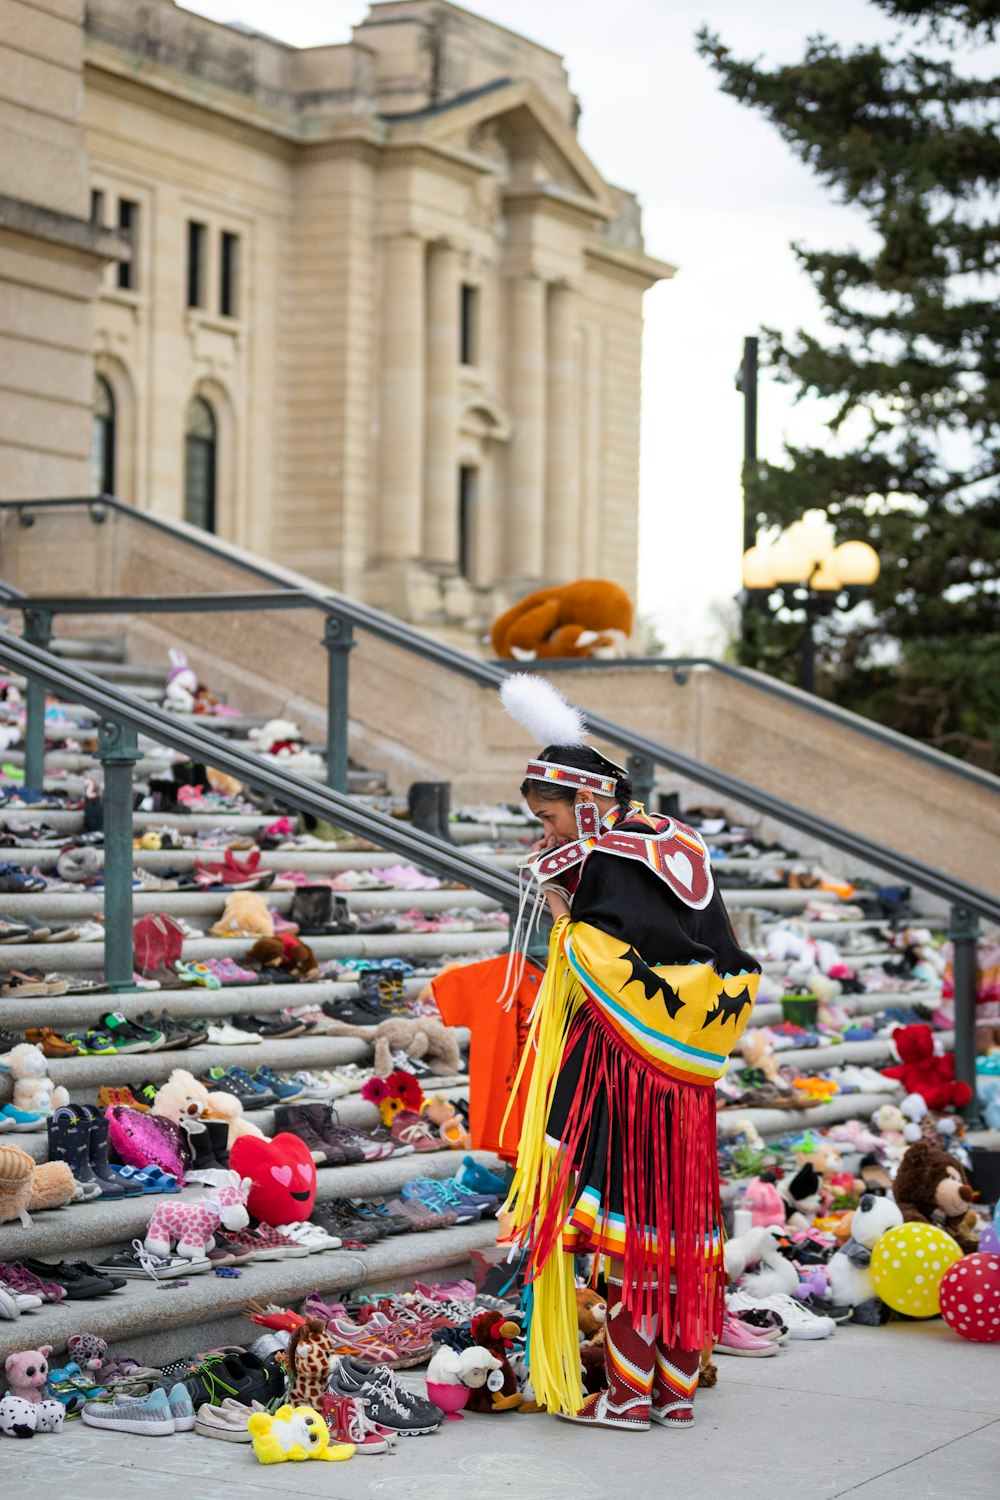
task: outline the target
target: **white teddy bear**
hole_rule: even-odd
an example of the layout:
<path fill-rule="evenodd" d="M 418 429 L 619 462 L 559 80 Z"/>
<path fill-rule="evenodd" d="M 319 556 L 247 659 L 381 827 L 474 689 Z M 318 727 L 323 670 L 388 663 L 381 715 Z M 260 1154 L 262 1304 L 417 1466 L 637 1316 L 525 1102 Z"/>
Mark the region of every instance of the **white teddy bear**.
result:
<path fill-rule="evenodd" d="M 36 1045 L 24 1043 L 16 1046 L 3 1057 L 0 1067 L 11 1073 L 15 1081 L 12 1101 L 17 1108 L 38 1114 L 52 1114 L 54 1110 L 69 1103 L 69 1095 L 65 1088 L 57 1085 L 47 1075 L 47 1062 L 40 1048 Z"/>

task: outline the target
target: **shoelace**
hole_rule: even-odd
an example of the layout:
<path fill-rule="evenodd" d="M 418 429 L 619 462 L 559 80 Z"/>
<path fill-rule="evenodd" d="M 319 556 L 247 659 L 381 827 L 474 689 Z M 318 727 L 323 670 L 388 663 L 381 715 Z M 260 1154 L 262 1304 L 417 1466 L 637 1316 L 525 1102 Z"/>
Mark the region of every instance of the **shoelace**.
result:
<path fill-rule="evenodd" d="M 424 1120 L 419 1120 L 401 1128 L 397 1138 L 405 1144 L 414 1144 L 419 1140 L 423 1140 L 433 1138 L 433 1132 Z"/>
<path fill-rule="evenodd" d="M 373 1373 L 373 1385 L 377 1387 L 378 1392 L 390 1407 L 399 1414 L 407 1417 L 411 1415 L 411 1411 L 402 1400 L 397 1386 L 390 1370 L 386 1367 L 378 1367 Z"/>
<path fill-rule="evenodd" d="M 148 1251 L 141 1240 L 133 1239 L 131 1247 L 141 1268 L 153 1281 L 158 1283 L 157 1268 L 168 1265 L 170 1260 L 165 1257 L 155 1255 Z"/>

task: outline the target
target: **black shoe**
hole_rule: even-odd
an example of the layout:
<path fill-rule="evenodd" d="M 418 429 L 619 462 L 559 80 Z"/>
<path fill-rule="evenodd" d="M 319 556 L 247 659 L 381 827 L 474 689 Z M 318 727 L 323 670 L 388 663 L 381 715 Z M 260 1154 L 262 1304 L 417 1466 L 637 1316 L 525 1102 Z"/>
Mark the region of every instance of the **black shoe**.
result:
<path fill-rule="evenodd" d="M 347 997 L 322 1002 L 321 1008 L 327 1016 L 346 1025 L 370 1027 L 377 1025 L 387 1017 L 379 1010 L 371 1006 L 361 997 L 355 998 Z"/>
<path fill-rule="evenodd" d="M 389 968 L 374 970 L 363 970 L 358 977 L 359 997 L 383 1020 L 393 1016 L 408 1016 L 404 986 L 404 972 L 400 969 Z"/>
<path fill-rule="evenodd" d="M 279 1105 L 275 1111 L 275 1130 L 294 1134 L 303 1141 L 317 1165 L 345 1165 L 348 1158 L 338 1149 L 335 1153 L 324 1137 L 323 1132 L 327 1118 L 323 1103 Z"/>
<path fill-rule="evenodd" d="M 200 1080 L 209 1091 L 219 1091 L 227 1093 L 238 1099 L 246 1112 L 272 1106 L 278 1102 L 273 1094 L 259 1092 L 238 1076 L 234 1077 L 221 1068 L 213 1068 Z"/>
<path fill-rule="evenodd" d="M 347 1199 L 331 1199 L 315 1205 L 312 1216 L 312 1221 L 318 1223 L 336 1236 L 345 1241 L 351 1240 L 365 1244 L 374 1244 L 382 1238 L 376 1225 L 364 1222 Z"/>
<path fill-rule="evenodd" d="M 360 1398 L 370 1419 L 401 1436 L 419 1435 L 434 1432 L 444 1420 L 444 1413 L 439 1407 L 407 1390 L 386 1366 L 368 1368 L 348 1356 L 340 1358 L 338 1368 L 330 1375 L 329 1386 L 331 1392 Z"/>
<path fill-rule="evenodd" d="M 163 1032 L 157 1027 L 142 1026 L 128 1020 L 123 1014 L 112 1012 L 104 1015 L 99 1021 L 98 1028 L 111 1038 L 118 1053 L 132 1053 L 162 1050 L 165 1044 Z"/>
<path fill-rule="evenodd" d="M 384 1224 L 390 1236 L 413 1232 L 415 1227 L 413 1221 L 401 1214 L 393 1213 L 383 1198 L 368 1199 L 368 1205 L 374 1212 L 377 1217 L 377 1222 Z"/>
<path fill-rule="evenodd" d="M 220 1167 L 224 1170 L 229 1169 L 229 1121 L 209 1119 L 203 1121 L 207 1130 L 213 1154 Z"/>
<path fill-rule="evenodd" d="M 158 1016 L 150 1009 L 137 1016 L 138 1023 L 151 1030 L 161 1032 L 165 1039 L 165 1050 L 184 1050 L 193 1044 L 193 1034 L 185 1027 L 181 1025 L 164 1010 Z"/>
<path fill-rule="evenodd" d="M 232 1024 L 239 1030 L 257 1034 L 266 1039 L 284 1039 L 304 1035 L 308 1029 L 307 1024 L 295 1018 L 276 1016 L 257 1017 L 250 1015 L 239 1015 L 232 1018 Z"/>
<path fill-rule="evenodd" d="M 380 1239 L 387 1238 L 392 1231 L 385 1217 L 380 1215 L 365 1199 L 353 1198 L 348 1201 L 355 1212 L 363 1222 L 375 1228 Z"/>
<path fill-rule="evenodd" d="M 25 1039 L 23 1033 L 16 1032 L 4 1027 L 0 1027 L 0 1054 L 8 1052 L 14 1047 L 23 1043 Z"/>
<path fill-rule="evenodd" d="M 109 1122 L 101 1111 L 91 1106 L 78 1106 L 79 1111 L 89 1128 L 89 1159 L 94 1178 L 100 1186 L 102 1199 L 118 1199 L 126 1196 L 126 1189 L 112 1170 L 109 1163 Z"/>
<path fill-rule="evenodd" d="M 109 1276 L 100 1274 L 86 1262 L 60 1262 L 55 1264 L 25 1257 L 22 1262 L 31 1272 L 45 1280 L 56 1282 L 65 1288 L 67 1300 L 81 1300 L 116 1291 L 126 1286 L 126 1280 L 119 1276 Z"/>
<path fill-rule="evenodd" d="M 133 1091 L 140 1102 L 145 1104 L 151 1108 L 155 1103 L 158 1092 L 158 1085 L 149 1079 L 140 1084 Z"/>
<path fill-rule="evenodd" d="M 284 1395 L 287 1379 L 274 1359 L 261 1360 L 250 1352 L 211 1357 L 199 1364 L 183 1382 L 196 1408 L 205 1403 L 218 1404 L 227 1397 L 233 1397 L 248 1406 L 256 1399 L 266 1406 Z"/>
<path fill-rule="evenodd" d="M 190 1163 L 186 1170 L 186 1175 L 191 1176 L 207 1171 L 219 1170 L 221 1166 L 215 1155 L 212 1141 L 207 1128 L 207 1122 L 191 1120 L 191 1126 L 200 1128 L 185 1128 L 187 1145 L 191 1158 Z M 225 1127 L 228 1134 L 228 1123 Z"/>

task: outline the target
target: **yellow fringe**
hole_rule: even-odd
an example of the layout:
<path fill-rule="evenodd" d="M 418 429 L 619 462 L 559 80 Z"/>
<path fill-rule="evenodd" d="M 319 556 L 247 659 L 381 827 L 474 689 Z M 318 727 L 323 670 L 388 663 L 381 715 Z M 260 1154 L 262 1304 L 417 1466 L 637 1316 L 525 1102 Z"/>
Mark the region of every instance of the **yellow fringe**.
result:
<path fill-rule="evenodd" d="M 558 1168 L 559 1149 L 545 1140 L 553 1090 L 563 1054 L 568 1025 L 583 997 L 560 948 L 570 918 L 562 917 L 555 923 L 550 943 L 549 962 L 536 1005 L 534 1017 L 512 1095 L 516 1097 L 526 1068 L 533 1058 L 533 1068 L 519 1145 L 517 1165 L 505 1210 L 510 1214 L 516 1240 L 529 1243 L 532 1220 L 545 1216 Z M 573 1256 L 556 1247 L 534 1279 L 529 1342 L 530 1374 L 537 1401 L 552 1411 L 576 1412 L 583 1404 L 578 1335 Z M 564 1214 L 569 1216 L 572 1200 L 570 1189 L 565 1193 Z M 506 1129 L 509 1106 L 501 1132 Z"/>

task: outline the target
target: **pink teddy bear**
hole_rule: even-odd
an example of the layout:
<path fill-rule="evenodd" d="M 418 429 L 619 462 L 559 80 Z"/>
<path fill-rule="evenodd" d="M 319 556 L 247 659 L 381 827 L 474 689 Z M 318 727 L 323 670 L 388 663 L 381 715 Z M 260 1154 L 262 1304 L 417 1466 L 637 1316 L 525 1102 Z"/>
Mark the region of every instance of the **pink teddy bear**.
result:
<path fill-rule="evenodd" d="M 61 1430 L 65 1417 L 65 1410 L 60 1402 L 47 1397 L 48 1358 L 53 1346 L 44 1345 L 37 1349 L 18 1352 L 7 1357 L 4 1366 L 10 1391 L 0 1400 L 0 1433 L 19 1438 L 30 1438 L 37 1432 L 56 1432 Z"/>

